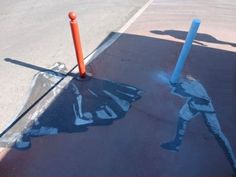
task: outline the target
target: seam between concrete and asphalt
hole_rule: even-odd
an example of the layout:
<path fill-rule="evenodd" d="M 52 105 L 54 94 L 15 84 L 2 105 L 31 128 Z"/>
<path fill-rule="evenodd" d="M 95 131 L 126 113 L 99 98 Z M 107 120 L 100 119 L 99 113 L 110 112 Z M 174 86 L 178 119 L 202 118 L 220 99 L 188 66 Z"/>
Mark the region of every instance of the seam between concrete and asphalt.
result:
<path fill-rule="evenodd" d="M 86 66 L 87 65 L 90 63 L 106 49 L 114 43 L 132 24 L 150 5 L 153 1 L 154 0 L 150 0 L 140 8 L 117 32 L 117 33 L 113 35 L 106 41 L 101 45 L 99 46 L 92 52 L 87 56 L 86 56 L 84 60 Z M 5 134 L 15 125 L 16 125 L 19 120 L 20 120 L 36 106 L 42 100 L 59 84 L 68 76 L 74 71 L 75 73 L 77 69 L 77 65 L 76 65 L 67 73 L 53 86 L 47 91 L 39 98 L 26 110 L 17 117 L 5 130 L 0 133 L 0 138 Z M 66 86 L 72 78 L 73 77 L 69 77 L 63 85 Z M 24 126 L 22 130 L 23 132 L 24 128 Z M 53 100 L 52 98 L 51 102 Z"/>

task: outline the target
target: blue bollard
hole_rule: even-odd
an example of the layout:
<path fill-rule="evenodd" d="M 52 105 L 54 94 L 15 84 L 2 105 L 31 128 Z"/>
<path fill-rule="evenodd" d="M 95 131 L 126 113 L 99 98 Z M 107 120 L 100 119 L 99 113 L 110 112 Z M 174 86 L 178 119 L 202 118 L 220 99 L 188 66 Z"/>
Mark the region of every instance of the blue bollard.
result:
<path fill-rule="evenodd" d="M 172 83 L 177 83 L 178 81 L 183 68 L 186 60 L 191 48 L 193 40 L 195 39 L 197 32 L 198 29 L 201 22 L 199 19 L 194 19 L 192 22 L 191 26 L 186 38 L 185 42 L 183 46 L 180 54 L 176 65 L 173 73 L 172 74 L 170 81 Z"/>

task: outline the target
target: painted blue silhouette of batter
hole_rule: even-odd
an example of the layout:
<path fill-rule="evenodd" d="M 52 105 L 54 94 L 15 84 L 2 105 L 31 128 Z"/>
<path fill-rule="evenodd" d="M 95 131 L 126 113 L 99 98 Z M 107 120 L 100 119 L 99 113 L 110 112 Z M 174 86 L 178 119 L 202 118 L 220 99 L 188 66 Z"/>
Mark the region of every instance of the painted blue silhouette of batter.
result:
<path fill-rule="evenodd" d="M 191 76 L 187 76 L 187 79 L 182 82 L 174 84 L 171 84 L 172 88 L 172 93 L 179 96 L 183 98 L 187 98 L 185 103 L 179 112 L 179 117 L 177 125 L 177 129 L 175 137 L 172 141 L 165 143 L 161 144 L 162 148 L 173 151 L 179 151 L 187 126 L 188 122 L 200 113 L 202 115 L 208 128 L 213 134 L 223 149 L 235 172 L 236 172 L 236 159 L 232 149 L 230 143 L 222 131 L 218 120 L 216 114 L 215 110 L 209 97 L 206 91 L 200 82 L 196 80 Z"/>

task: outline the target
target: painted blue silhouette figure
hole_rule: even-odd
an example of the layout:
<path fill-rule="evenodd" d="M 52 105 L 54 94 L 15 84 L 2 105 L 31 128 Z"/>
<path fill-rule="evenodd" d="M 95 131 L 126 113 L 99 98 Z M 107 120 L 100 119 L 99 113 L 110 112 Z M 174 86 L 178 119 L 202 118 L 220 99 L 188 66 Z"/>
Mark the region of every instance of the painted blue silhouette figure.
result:
<path fill-rule="evenodd" d="M 236 173 L 236 159 L 232 149 L 230 143 L 222 131 L 218 120 L 216 114 L 215 110 L 209 97 L 206 91 L 199 81 L 195 80 L 192 76 L 187 76 L 187 79 L 180 83 L 172 84 L 173 90 L 172 88 L 172 93 L 179 96 L 187 99 L 185 103 L 182 107 L 179 113 L 179 117 L 177 125 L 177 129 L 175 137 L 172 141 L 165 143 L 161 144 L 161 147 L 165 149 L 175 151 L 179 151 L 187 126 L 188 122 L 192 119 L 198 114 L 201 114 L 203 117 L 207 126 L 222 147 L 234 170 Z"/>

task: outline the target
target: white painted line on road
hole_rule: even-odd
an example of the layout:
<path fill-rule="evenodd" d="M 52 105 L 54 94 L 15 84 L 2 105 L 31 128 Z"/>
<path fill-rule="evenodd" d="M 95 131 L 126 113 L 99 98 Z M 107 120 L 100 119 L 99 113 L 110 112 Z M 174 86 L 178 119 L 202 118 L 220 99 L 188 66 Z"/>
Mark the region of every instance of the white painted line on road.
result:
<path fill-rule="evenodd" d="M 93 52 L 84 60 L 85 64 L 86 65 L 90 63 L 99 55 L 112 44 L 128 29 L 131 25 L 149 6 L 153 1 L 154 0 L 149 0 L 142 8 L 138 10 L 138 12 L 134 14 L 122 28 L 107 41 L 103 44 L 97 49 Z"/>

